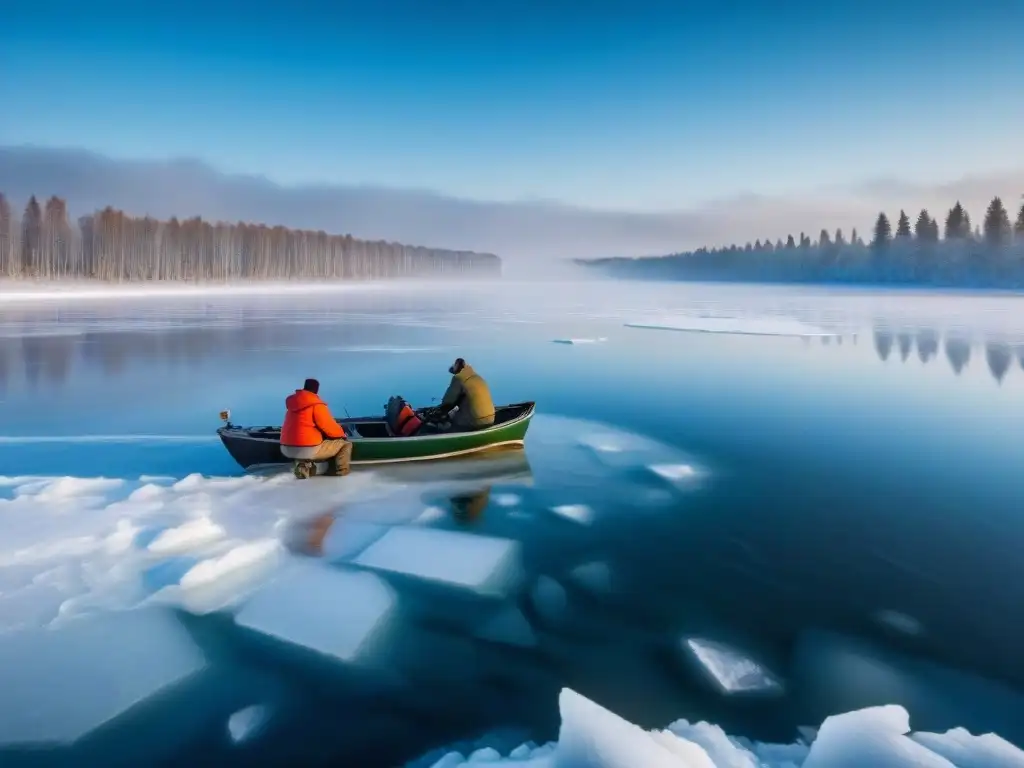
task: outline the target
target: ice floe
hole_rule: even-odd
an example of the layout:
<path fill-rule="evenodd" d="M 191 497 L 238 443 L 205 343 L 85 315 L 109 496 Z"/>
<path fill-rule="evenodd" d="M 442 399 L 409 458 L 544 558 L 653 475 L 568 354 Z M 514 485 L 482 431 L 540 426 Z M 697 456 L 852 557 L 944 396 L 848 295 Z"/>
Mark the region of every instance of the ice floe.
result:
<path fill-rule="evenodd" d="M 763 666 L 727 644 L 702 638 L 685 638 L 682 642 L 683 647 L 691 654 L 699 667 L 722 692 L 729 695 L 744 694 L 783 694 L 785 689 L 779 679 Z"/>
<path fill-rule="evenodd" d="M 595 515 L 594 510 L 587 505 L 581 504 L 568 504 L 553 506 L 551 510 L 554 514 L 582 525 L 589 525 L 593 522 Z"/>
<path fill-rule="evenodd" d="M 552 340 L 552 343 L 567 345 L 585 345 L 589 344 L 602 343 L 608 340 L 604 337 L 597 338 L 557 338 Z"/>
<path fill-rule="evenodd" d="M 70 746 L 150 698 L 199 674 L 207 666 L 204 655 L 174 617 L 158 607 L 108 615 L 101 620 L 83 619 L 57 629 L 29 629 L 0 636 L 0 745 Z M 116 643 L 117 653 L 111 653 L 112 643 Z"/>
<path fill-rule="evenodd" d="M 514 585 L 514 580 L 519 574 L 520 543 L 513 540 L 453 531 L 413 527 L 393 527 L 352 560 L 354 564 L 376 570 L 402 574 L 418 578 L 466 588 L 477 592 L 502 594 Z"/>
<path fill-rule="evenodd" d="M 503 758 L 491 750 L 479 749 L 467 755 L 453 750 L 437 759 L 411 761 L 406 768 L 455 768 L 468 765 L 513 766 L 523 768 L 711 768 L 1024 768 L 1024 751 L 993 734 L 975 736 L 960 728 L 943 733 L 911 733 L 909 712 L 897 705 L 873 707 L 826 718 L 811 744 L 798 740 L 788 744 L 761 743 L 729 736 L 718 727 L 705 722 L 676 721 L 664 729 L 644 730 L 570 689 L 563 688 L 559 697 L 561 724 L 557 741 L 539 747 L 530 743 L 519 746 Z"/>
<path fill-rule="evenodd" d="M 376 644 L 384 638 L 396 616 L 398 595 L 382 578 L 373 573 L 335 569 L 315 561 L 295 562 L 255 592 L 235 616 L 235 623 L 239 626 L 278 641 L 305 649 L 341 662 L 356 664 L 374 653 Z"/>
<path fill-rule="evenodd" d="M 687 480 L 697 476 L 697 470 L 691 464 L 655 464 L 648 467 L 650 471 L 658 476 L 671 482 L 678 482 Z"/>

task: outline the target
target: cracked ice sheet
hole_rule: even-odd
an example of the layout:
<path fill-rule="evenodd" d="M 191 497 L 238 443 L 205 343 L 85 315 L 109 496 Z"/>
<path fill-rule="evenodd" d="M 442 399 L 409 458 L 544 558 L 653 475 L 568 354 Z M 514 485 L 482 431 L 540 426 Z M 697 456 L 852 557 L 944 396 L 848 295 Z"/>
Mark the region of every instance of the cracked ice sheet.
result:
<path fill-rule="evenodd" d="M 497 759 L 493 751 L 479 746 L 471 763 L 465 755 L 452 751 L 439 759 L 419 760 L 409 763 L 407 768 L 449 768 L 480 764 L 526 768 L 763 768 L 977 768 L 1024 768 L 1024 751 L 993 735 L 974 736 L 959 728 L 943 734 L 916 733 L 909 737 L 909 714 L 900 706 L 876 707 L 830 717 L 822 725 L 815 741 L 809 746 L 799 741 L 786 744 L 762 743 L 727 735 L 720 727 L 704 722 L 677 721 L 664 730 L 646 731 L 570 689 L 563 689 L 558 699 L 561 719 L 558 741 L 538 747 L 530 742 L 514 749 L 507 757 Z"/>
<path fill-rule="evenodd" d="M 47 626 L 56 619 L 96 611 L 135 607 L 157 589 L 178 584 L 190 567 L 206 563 L 192 578 L 219 565 L 224 587 L 242 571 L 229 565 L 256 553 L 269 541 L 280 537 L 282 525 L 287 521 L 355 506 L 355 515 L 371 513 L 370 504 L 359 510 L 360 502 L 395 495 L 404 487 L 367 471 L 346 478 L 344 483 L 297 481 L 289 475 L 211 478 L 193 474 L 181 480 L 150 477 L 137 479 L 24 476 L 0 478 L 0 634 L 22 628 Z"/>

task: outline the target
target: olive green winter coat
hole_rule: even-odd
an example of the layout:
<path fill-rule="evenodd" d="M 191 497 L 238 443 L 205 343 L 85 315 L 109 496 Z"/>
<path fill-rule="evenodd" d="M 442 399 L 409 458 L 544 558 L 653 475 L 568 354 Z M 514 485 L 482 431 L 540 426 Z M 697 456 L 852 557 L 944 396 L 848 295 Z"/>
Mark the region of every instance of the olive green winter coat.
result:
<path fill-rule="evenodd" d="M 485 380 L 467 363 L 458 374 L 453 375 L 451 382 L 442 399 L 442 406 L 458 406 L 458 410 L 453 416 L 452 421 L 455 425 L 472 428 L 488 427 L 494 423 L 495 408 L 489 388 Z"/>

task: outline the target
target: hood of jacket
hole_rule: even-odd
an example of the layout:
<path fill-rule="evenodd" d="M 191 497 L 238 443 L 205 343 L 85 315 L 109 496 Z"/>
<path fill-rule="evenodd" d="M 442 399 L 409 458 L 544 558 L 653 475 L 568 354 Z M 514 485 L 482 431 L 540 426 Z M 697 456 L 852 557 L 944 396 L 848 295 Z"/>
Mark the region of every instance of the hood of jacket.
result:
<path fill-rule="evenodd" d="M 476 375 L 472 367 L 468 363 L 459 371 L 459 373 L 455 374 L 455 378 L 463 382 Z"/>
<path fill-rule="evenodd" d="M 294 413 L 322 403 L 322 401 L 318 395 L 303 389 L 299 389 L 287 397 L 285 402 L 287 411 Z"/>

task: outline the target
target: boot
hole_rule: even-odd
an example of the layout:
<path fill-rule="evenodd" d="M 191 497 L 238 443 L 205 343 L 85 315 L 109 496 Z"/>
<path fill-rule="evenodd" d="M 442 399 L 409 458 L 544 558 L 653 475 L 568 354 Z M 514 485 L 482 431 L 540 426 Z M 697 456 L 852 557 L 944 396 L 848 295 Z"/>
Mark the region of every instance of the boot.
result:
<path fill-rule="evenodd" d="M 302 460 L 294 462 L 293 473 L 297 479 L 308 479 L 308 478 L 316 475 L 316 466 L 314 462 L 306 460 Z"/>
<path fill-rule="evenodd" d="M 329 465 L 332 476 L 347 476 L 350 472 L 350 467 L 347 465 L 343 465 L 339 464 L 339 457 L 335 456 L 330 460 Z"/>

